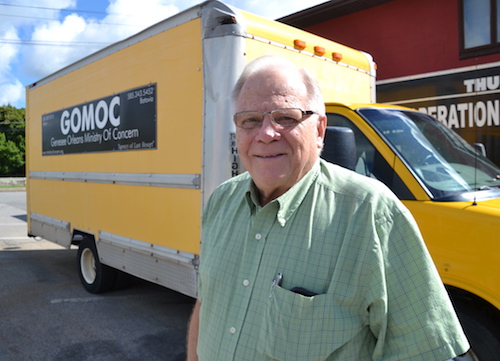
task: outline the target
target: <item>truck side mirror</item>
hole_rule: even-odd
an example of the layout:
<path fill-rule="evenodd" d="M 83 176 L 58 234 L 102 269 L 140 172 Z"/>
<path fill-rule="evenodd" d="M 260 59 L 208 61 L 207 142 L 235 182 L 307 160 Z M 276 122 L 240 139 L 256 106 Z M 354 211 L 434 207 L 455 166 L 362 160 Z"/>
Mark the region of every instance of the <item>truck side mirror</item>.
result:
<path fill-rule="evenodd" d="M 480 154 L 485 157 L 487 156 L 486 151 L 486 149 L 483 143 L 474 143 L 474 147 L 476 151 Z"/>
<path fill-rule="evenodd" d="M 326 131 L 323 150 L 321 156 L 325 160 L 351 170 L 355 170 L 356 164 L 356 145 L 353 130 L 347 127 L 331 126 L 327 126 Z"/>

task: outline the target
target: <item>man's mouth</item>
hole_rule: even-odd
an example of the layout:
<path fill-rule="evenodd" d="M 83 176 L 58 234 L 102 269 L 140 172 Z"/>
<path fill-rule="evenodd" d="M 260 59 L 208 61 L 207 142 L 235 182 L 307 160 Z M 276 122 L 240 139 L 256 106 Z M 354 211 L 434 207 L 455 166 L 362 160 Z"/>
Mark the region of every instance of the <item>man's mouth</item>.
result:
<path fill-rule="evenodd" d="M 262 155 L 257 155 L 258 158 L 268 159 L 273 158 L 279 157 L 285 155 L 282 153 L 278 153 L 278 154 Z"/>

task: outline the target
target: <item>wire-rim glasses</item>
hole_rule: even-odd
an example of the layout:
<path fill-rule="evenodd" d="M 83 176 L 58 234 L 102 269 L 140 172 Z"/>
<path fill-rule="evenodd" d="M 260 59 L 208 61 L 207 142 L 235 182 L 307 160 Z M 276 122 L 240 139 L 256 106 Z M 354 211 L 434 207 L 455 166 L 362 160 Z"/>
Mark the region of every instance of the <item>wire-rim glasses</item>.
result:
<path fill-rule="evenodd" d="M 283 108 L 281 109 L 277 109 L 270 111 L 245 111 L 239 112 L 234 115 L 234 122 L 237 127 L 245 129 L 252 129 L 260 127 L 266 114 L 270 114 L 272 122 L 276 125 L 283 127 L 291 127 L 296 125 L 303 121 L 306 117 L 316 113 L 310 110 L 305 111 L 299 108 Z"/>

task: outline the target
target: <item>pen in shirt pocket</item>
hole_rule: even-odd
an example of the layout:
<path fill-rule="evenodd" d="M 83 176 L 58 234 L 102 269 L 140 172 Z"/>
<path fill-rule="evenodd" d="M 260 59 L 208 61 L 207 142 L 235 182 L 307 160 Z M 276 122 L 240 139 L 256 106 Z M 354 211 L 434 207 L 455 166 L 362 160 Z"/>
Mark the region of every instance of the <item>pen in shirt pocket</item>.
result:
<path fill-rule="evenodd" d="M 282 282 L 283 278 L 283 274 L 282 273 L 278 273 L 276 277 L 272 282 L 271 288 L 269 294 L 269 298 L 271 298 L 273 294 L 274 288 L 276 286 L 280 286 Z"/>

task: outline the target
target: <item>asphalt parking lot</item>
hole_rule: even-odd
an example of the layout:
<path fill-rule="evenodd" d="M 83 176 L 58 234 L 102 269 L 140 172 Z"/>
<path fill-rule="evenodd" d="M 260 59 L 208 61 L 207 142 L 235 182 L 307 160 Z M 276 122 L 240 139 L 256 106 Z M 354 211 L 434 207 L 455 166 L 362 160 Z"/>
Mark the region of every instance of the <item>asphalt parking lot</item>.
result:
<path fill-rule="evenodd" d="M 1 191 L 0 196 L 0 266 L 2 273 L 0 284 L 0 361 L 35 360 L 185 360 L 185 339 L 187 324 L 194 300 L 180 294 L 152 284 L 132 278 L 127 286 L 103 295 L 94 295 L 86 292 L 80 284 L 76 266 L 76 249 L 68 250 L 44 240 L 27 237 L 25 192 Z"/>

